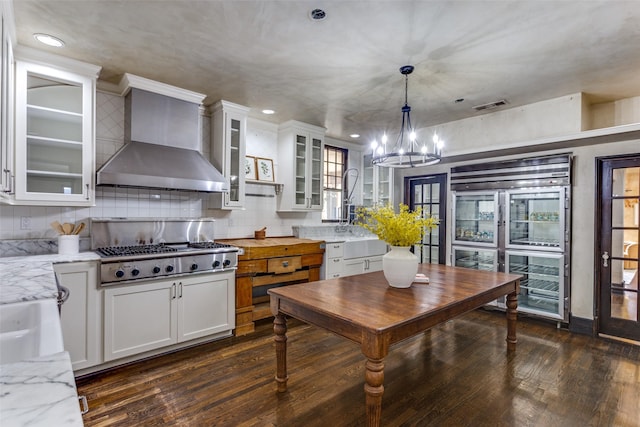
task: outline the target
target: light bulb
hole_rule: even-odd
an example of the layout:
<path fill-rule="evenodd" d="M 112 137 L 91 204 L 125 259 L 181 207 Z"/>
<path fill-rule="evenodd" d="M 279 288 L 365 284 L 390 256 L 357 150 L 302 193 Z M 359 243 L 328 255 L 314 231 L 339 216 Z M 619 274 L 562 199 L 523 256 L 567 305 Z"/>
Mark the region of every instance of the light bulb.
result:
<path fill-rule="evenodd" d="M 378 155 L 382 155 L 384 152 L 383 146 L 381 144 L 377 149 L 377 153 Z"/>
<path fill-rule="evenodd" d="M 378 146 L 377 140 L 373 140 L 371 143 L 371 147 L 374 151 Z"/>
<path fill-rule="evenodd" d="M 383 134 L 382 138 L 381 141 L 382 139 L 382 144 L 386 144 L 388 140 L 388 138 L 386 134 L 387 133 Z"/>

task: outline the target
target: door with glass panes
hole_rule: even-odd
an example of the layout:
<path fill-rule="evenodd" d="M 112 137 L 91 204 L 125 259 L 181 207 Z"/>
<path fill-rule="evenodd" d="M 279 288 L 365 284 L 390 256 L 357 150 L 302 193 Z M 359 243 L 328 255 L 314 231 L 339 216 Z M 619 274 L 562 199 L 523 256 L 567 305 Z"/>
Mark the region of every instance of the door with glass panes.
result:
<path fill-rule="evenodd" d="M 597 305 L 599 323 L 598 327 L 599 333 L 640 342 L 640 311 L 638 303 L 638 289 L 640 260 L 638 252 L 638 245 L 640 241 L 640 154 L 635 156 L 598 159 L 598 206 L 596 222 L 599 229 L 596 264 L 597 264 L 596 287 L 600 290 Z"/>
<path fill-rule="evenodd" d="M 425 232 L 420 243 L 413 246 L 413 251 L 419 258 L 421 263 L 446 264 L 445 228 L 446 212 L 446 174 L 438 174 L 429 176 L 411 177 L 405 178 L 404 188 L 406 189 L 405 202 L 411 210 L 420 208 L 425 216 L 432 216 L 440 220 L 438 227 Z"/>

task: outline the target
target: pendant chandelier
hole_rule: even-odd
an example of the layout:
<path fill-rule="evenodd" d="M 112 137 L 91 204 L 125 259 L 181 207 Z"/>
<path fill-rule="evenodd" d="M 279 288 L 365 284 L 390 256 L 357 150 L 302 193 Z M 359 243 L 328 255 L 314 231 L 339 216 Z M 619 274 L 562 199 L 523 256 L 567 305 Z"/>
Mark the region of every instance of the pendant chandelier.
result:
<path fill-rule="evenodd" d="M 411 107 L 407 103 L 408 83 L 408 75 L 413 72 L 414 66 L 410 65 L 406 65 L 400 68 L 400 73 L 405 76 L 405 102 L 402 108 L 402 126 L 395 145 L 389 147 L 387 143 L 388 139 L 386 133 L 382 136 L 380 145 L 375 139 L 371 144 L 373 151 L 372 163 L 378 166 L 398 168 L 402 168 L 432 165 L 438 163 L 441 159 L 441 154 L 443 142 L 435 133 L 431 145 L 424 142 L 417 142 L 415 130 L 412 126 L 410 116 Z"/>

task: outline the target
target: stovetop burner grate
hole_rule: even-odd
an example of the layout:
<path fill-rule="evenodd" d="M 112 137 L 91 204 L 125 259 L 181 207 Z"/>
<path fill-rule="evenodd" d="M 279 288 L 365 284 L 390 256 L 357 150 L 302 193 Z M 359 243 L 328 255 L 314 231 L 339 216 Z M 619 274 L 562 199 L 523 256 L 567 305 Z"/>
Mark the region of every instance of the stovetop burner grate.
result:
<path fill-rule="evenodd" d="M 138 255 L 157 254 L 177 252 L 177 248 L 164 245 L 165 244 L 158 244 L 156 245 L 123 246 L 118 246 L 99 248 L 95 251 L 104 256 L 125 256 Z"/>

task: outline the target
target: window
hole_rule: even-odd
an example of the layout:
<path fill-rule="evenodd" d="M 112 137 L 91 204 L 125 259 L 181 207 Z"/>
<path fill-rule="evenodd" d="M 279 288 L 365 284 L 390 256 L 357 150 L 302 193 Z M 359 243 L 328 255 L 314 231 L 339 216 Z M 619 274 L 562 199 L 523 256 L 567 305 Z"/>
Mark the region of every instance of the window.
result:
<path fill-rule="evenodd" d="M 347 150 L 342 148 L 325 145 L 324 152 L 323 199 L 323 204 L 322 221 L 340 221 L 343 211 L 342 182 L 342 177 L 347 164 Z"/>

